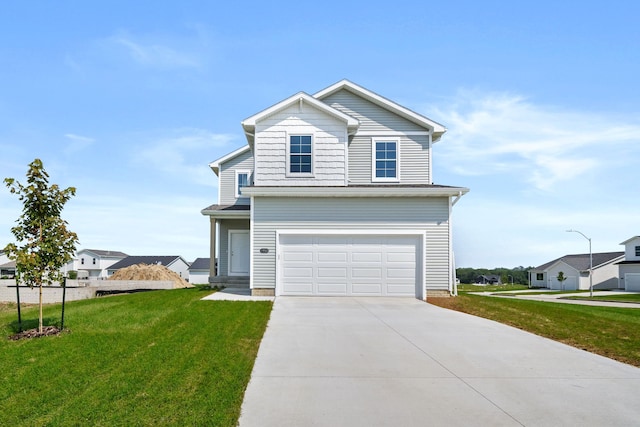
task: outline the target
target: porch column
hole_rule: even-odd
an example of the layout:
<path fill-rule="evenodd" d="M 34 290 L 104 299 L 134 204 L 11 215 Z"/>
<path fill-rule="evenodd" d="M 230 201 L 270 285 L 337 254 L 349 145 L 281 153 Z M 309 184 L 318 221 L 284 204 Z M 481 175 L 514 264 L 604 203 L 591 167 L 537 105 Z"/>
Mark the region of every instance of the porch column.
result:
<path fill-rule="evenodd" d="M 216 220 L 212 215 L 210 218 L 210 268 L 209 283 L 212 283 L 213 277 L 217 276 L 216 263 Z"/>

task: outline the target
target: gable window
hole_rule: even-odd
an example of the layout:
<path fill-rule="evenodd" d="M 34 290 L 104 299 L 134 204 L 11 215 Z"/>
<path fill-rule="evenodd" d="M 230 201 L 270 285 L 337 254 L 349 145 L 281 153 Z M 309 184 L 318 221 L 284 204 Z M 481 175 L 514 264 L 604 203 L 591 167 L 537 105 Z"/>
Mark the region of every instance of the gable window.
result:
<path fill-rule="evenodd" d="M 238 198 L 246 197 L 241 194 L 241 188 L 247 187 L 251 185 L 251 172 L 247 171 L 236 171 L 235 180 L 235 197 Z"/>
<path fill-rule="evenodd" d="M 640 246 L 635 246 L 635 256 L 640 257 Z"/>
<path fill-rule="evenodd" d="M 398 181 L 399 179 L 398 163 L 399 159 L 399 139 L 376 139 L 375 137 L 372 141 L 372 181 Z"/>
<path fill-rule="evenodd" d="M 93 258 L 92 261 L 93 265 L 97 264 L 96 263 L 96 258 Z"/>
<path fill-rule="evenodd" d="M 81 264 L 84 265 L 84 258 L 81 258 Z"/>
<path fill-rule="evenodd" d="M 312 166 L 313 157 L 312 152 L 312 135 L 290 135 L 289 140 L 289 160 L 288 171 L 292 174 L 309 174 L 313 173 Z"/>

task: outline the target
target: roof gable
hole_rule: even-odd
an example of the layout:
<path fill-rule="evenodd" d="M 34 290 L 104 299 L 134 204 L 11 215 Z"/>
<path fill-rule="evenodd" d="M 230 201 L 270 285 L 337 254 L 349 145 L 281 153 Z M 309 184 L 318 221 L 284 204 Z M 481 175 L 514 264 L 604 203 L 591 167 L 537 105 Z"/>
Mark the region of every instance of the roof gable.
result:
<path fill-rule="evenodd" d="M 619 244 L 621 245 L 625 245 L 635 240 L 636 239 L 640 239 L 640 236 L 634 236 L 626 240 Z"/>
<path fill-rule="evenodd" d="M 356 84 L 348 80 L 344 79 L 314 94 L 314 98 L 321 100 L 341 90 L 346 90 L 355 94 L 406 119 L 418 125 L 429 129 L 433 134 L 433 142 L 436 142 L 447 130 L 444 126 L 424 116 L 398 104 Z"/>
<path fill-rule="evenodd" d="M 221 164 L 233 159 L 241 155 L 250 150 L 249 145 L 245 145 L 230 153 L 210 163 L 209 162 L 209 166 L 214 172 L 217 176 L 219 173 L 219 168 Z"/>
<path fill-rule="evenodd" d="M 253 139 L 256 123 L 261 121 L 278 112 L 283 110 L 296 103 L 305 103 L 345 123 L 349 133 L 354 133 L 357 129 L 359 125 L 358 120 L 340 111 L 335 109 L 315 98 L 303 92 L 300 92 L 242 121 L 242 125 L 246 133 L 249 144 L 253 144 Z"/>

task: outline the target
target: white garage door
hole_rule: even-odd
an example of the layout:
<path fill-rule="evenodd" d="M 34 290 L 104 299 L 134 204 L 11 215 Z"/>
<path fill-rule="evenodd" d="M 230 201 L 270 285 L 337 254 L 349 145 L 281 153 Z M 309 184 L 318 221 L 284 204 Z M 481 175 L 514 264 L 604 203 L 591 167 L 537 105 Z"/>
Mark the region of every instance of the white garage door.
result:
<path fill-rule="evenodd" d="M 640 291 L 640 274 L 636 273 L 626 273 L 625 276 L 625 290 L 628 291 Z"/>
<path fill-rule="evenodd" d="M 333 296 L 337 295 L 352 296 L 417 296 L 421 266 L 419 259 L 421 240 L 418 236 L 378 236 L 360 235 L 330 236 L 280 235 L 280 287 L 282 295 L 322 295 Z"/>

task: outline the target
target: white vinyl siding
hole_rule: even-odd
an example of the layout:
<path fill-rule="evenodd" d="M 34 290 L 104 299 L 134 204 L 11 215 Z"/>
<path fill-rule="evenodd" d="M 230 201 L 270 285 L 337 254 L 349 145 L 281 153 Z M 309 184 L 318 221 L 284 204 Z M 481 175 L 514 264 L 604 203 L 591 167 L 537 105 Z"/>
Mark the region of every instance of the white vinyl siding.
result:
<path fill-rule="evenodd" d="M 276 281 L 276 230 L 298 230 L 305 229 L 328 230 L 424 230 L 426 234 L 426 243 L 423 255 L 426 274 L 425 283 L 427 289 L 436 289 L 449 290 L 450 267 L 449 262 L 449 202 L 447 197 L 437 198 L 281 198 L 255 197 L 253 208 L 253 248 L 252 287 L 257 288 L 274 288 Z"/>
<path fill-rule="evenodd" d="M 346 124 L 335 118 L 326 114 L 307 104 L 302 103 L 293 105 L 257 123 L 254 147 L 256 159 L 256 169 L 254 175 L 254 185 L 259 186 L 344 186 L 346 170 L 346 149 L 347 137 Z M 288 173 L 289 135 L 313 135 L 313 176 L 298 176 Z"/>
<path fill-rule="evenodd" d="M 219 204 L 224 205 L 242 204 L 246 205 L 250 204 L 250 198 L 236 198 L 236 171 L 242 171 L 250 173 L 253 171 L 254 163 L 251 151 L 247 151 L 239 156 L 229 160 L 220 165 L 219 180 Z"/>
<path fill-rule="evenodd" d="M 219 230 L 218 267 L 218 276 L 228 276 L 229 274 L 228 268 L 229 264 L 229 230 L 249 230 L 249 219 L 223 219 L 219 221 Z"/>

